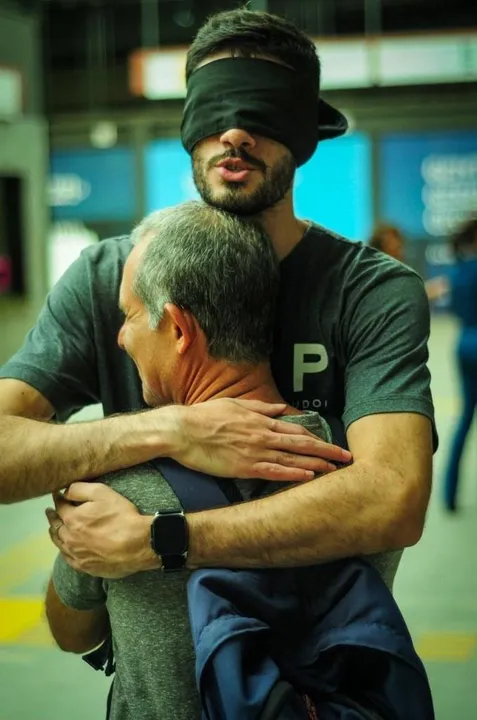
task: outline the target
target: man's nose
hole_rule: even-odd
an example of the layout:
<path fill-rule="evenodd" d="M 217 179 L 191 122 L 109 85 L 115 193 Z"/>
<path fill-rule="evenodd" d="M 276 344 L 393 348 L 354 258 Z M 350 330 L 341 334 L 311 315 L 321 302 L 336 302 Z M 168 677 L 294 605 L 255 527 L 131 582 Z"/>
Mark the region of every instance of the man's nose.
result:
<path fill-rule="evenodd" d="M 243 129 L 231 128 L 223 133 L 220 137 L 220 142 L 223 144 L 234 148 L 247 147 L 247 149 L 254 149 L 256 142 L 252 135 Z"/>

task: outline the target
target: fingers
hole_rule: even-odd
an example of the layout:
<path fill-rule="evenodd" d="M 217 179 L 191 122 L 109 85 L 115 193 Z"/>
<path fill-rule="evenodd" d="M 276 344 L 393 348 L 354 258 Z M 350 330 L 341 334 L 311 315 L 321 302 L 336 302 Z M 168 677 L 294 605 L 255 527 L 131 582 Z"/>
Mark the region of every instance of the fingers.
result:
<path fill-rule="evenodd" d="M 61 519 L 57 513 L 54 509 L 49 507 L 45 511 L 46 516 L 49 523 L 49 528 L 52 534 L 56 536 L 59 530 L 64 524 Z"/>
<path fill-rule="evenodd" d="M 266 423 L 268 428 L 274 432 L 279 433 L 299 435 L 305 435 L 316 439 L 316 435 L 303 426 L 295 423 L 292 423 L 277 419 L 271 419 Z"/>
<path fill-rule="evenodd" d="M 78 564 L 76 558 L 69 552 L 67 542 L 67 536 L 65 539 L 67 532 L 65 526 L 62 526 L 62 533 L 63 537 L 60 537 L 59 531 L 56 535 L 49 530 L 51 540 L 58 550 L 68 563 L 70 565 L 76 569 L 78 569 Z"/>
<path fill-rule="evenodd" d="M 253 466 L 254 471 L 257 465 L 265 464 L 275 467 L 279 467 L 283 469 L 283 479 L 287 481 L 291 479 L 290 471 L 294 471 L 294 474 L 299 475 L 301 479 L 307 480 L 312 479 L 318 474 L 326 474 L 337 469 L 335 465 L 321 458 L 310 456 L 270 451 L 269 453 L 264 454 L 265 458 Z M 267 477 L 263 479 L 271 479 Z"/>
<path fill-rule="evenodd" d="M 53 543 L 57 548 L 60 552 L 63 552 L 63 543 L 59 536 L 59 531 L 55 532 L 52 526 L 50 526 L 49 530 L 50 538 Z M 65 526 L 60 526 L 63 527 Z"/>
<path fill-rule="evenodd" d="M 102 483 L 92 482 L 75 482 L 68 487 L 64 494 L 64 498 L 70 503 L 76 502 L 79 503 L 87 502 L 97 500 L 110 490 L 107 486 Z"/>
<path fill-rule="evenodd" d="M 67 524 L 71 518 L 71 514 L 74 512 L 75 508 L 65 497 L 62 493 L 57 493 L 53 495 L 53 499 L 55 504 L 55 513 L 59 519 L 63 524 Z"/>
<path fill-rule="evenodd" d="M 61 549 L 62 540 L 60 536 L 60 531 L 64 529 L 65 525 L 56 511 L 52 508 L 47 508 L 45 512 L 47 518 L 49 523 L 49 529 L 50 537 L 52 541 L 58 549 Z"/>
<path fill-rule="evenodd" d="M 49 532 L 52 542 L 65 558 L 69 564 L 73 564 L 75 562 L 75 558 L 68 552 L 67 545 L 69 538 L 69 533 L 67 528 L 56 511 L 52 508 L 47 508 L 45 513 L 49 523 Z"/>
<path fill-rule="evenodd" d="M 234 399 L 233 402 L 251 411 L 270 417 L 275 417 L 283 414 L 286 408 L 286 403 L 268 403 L 260 401 L 250 400 L 240 400 Z"/>
<path fill-rule="evenodd" d="M 317 454 L 321 457 L 334 461 L 342 463 L 347 463 L 352 460 L 352 456 L 349 451 L 336 445 L 321 440 L 313 433 L 306 428 L 300 425 L 275 419 L 269 421 L 269 428 L 276 436 L 274 446 L 289 449 L 294 452 L 299 452 L 311 454 Z M 295 436 L 295 440 L 290 436 Z"/>
<path fill-rule="evenodd" d="M 319 440 L 316 435 L 303 426 L 277 419 L 275 418 L 285 410 L 286 405 L 264 403 L 259 401 L 239 400 L 234 400 L 235 403 L 243 405 L 254 412 L 258 412 L 271 418 L 267 423 L 270 430 L 277 436 L 269 447 L 275 447 L 295 453 L 313 455 L 333 462 L 348 463 L 353 459 L 350 452 L 338 446 Z M 295 440 L 290 436 L 295 436 Z"/>
<path fill-rule="evenodd" d="M 254 478 L 278 482 L 304 482 L 312 480 L 315 478 L 315 473 L 304 469 L 287 467 L 271 462 L 258 462 L 253 467 Z"/>
<path fill-rule="evenodd" d="M 338 446 L 323 441 L 307 431 L 304 433 L 285 434 L 285 429 L 281 432 L 273 431 L 268 440 L 268 447 L 277 449 L 283 452 L 319 458 L 332 462 L 343 463 L 348 463 L 352 461 L 352 456 L 350 452 Z M 291 427 L 289 423 L 281 423 L 288 426 L 287 430 Z M 293 428 L 300 427 L 296 425 L 292 425 Z"/>
<path fill-rule="evenodd" d="M 288 482 L 304 482 L 312 480 L 319 476 L 332 472 L 336 470 L 336 466 L 318 458 L 306 457 L 302 456 L 299 460 L 297 456 L 280 454 L 276 456 L 276 461 L 261 461 L 254 464 L 252 468 L 252 477 L 269 481 Z"/>

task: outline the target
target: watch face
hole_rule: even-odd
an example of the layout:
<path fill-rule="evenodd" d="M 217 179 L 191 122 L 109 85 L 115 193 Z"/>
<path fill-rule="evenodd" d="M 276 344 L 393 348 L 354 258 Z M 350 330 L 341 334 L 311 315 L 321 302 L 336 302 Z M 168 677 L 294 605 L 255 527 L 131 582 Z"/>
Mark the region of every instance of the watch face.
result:
<path fill-rule="evenodd" d="M 152 540 L 153 548 L 158 555 L 183 555 L 187 550 L 186 521 L 184 515 L 179 513 L 157 515 L 153 520 L 152 533 Z"/>

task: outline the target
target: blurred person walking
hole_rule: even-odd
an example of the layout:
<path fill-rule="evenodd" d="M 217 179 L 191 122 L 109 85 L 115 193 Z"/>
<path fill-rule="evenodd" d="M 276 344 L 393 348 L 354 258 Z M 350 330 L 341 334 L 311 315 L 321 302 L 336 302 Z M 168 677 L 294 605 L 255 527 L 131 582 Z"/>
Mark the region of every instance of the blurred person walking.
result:
<path fill-rule="evenodd" d="M 450 310 L 460 320 L 461 328 L 456 349 L 457 363 L 460 379 L 462 398 L 462 408 L 460 420 L 456 429 L 451 448 L 444 486 L 444 504 L 448 511 L 455 511 L 460 472 L 460 463 L 467 436 L 472 424 L 477 404 L 477 217 L 466 222 L 456 233 L 452 240 L 452 244 L 456 263 L 450 275 Z"/>
<path fill-rule="evenodd" d="M 400 229 L 396 226 L 385 224 L 380 224 L 375 229 L 369 241 L 369 246 L 374 248 L 388 255 L 401 262 L 404 262 L 405 248 L 405 239 Z"/>
<path fill-rule="evenodd" d="M 376 227 L 369 241 L 369 246 L 378 250 L 400 262 L 405 263 L 405 258 L 406 240 L 401 230 L 396 226 L 388 224 L 379 224 Z M 431 302 L 439 300 L 448 293 L 448 285 L 447 278 L 443 276 L 440 276 L 424 281 L 425 290 L 429 301 Z"/>

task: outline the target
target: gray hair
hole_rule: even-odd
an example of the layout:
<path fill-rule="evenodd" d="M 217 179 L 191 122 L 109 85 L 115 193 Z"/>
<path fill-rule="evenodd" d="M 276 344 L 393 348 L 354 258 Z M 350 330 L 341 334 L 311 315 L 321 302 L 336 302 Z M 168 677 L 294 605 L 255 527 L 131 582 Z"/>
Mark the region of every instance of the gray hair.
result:
<path fill-rule="evenodd" d="M 192 313 L 206 336 L 210 356 L 236 363 L 256 363 L 269 359 L 272 348 L 275 310 L 279 283 L 279 262 L 270 239 L 253 219 L 236 216 L 197 201 L 193 201 L 154 212 L 145 218 L 133 231 L 132 240 L 134 245 L 143 240 L 150 241 L 139 264 L 132 290 L 146 307 L 151 328 L 157 328 L 162 318 L 165 303 L 171 303 Z"/>

